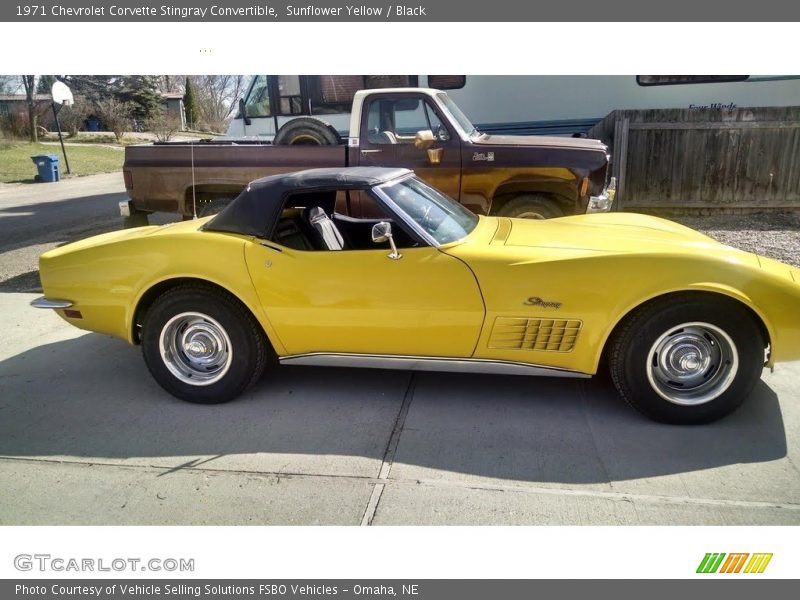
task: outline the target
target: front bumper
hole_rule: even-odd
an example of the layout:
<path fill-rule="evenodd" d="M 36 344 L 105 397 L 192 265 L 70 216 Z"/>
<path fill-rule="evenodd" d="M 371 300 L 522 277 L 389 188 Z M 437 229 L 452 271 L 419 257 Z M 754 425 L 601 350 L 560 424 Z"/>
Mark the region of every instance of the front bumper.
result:
<path fill-rule="evenodd" d="M 608 212 L 611 210 L 613 203 L 613 195 L 610 195 L 606 189 L 598 196 L 590 196 L 586 210 L 586 214 Z"/>
<path fill-rule="evenodd" d="M 74 305 L 71 301 L 61 300 L 52 300 L 42 296 L 31 301 L 30 305 L 35 308 L 46 309 L 66 309 Z"/>
<path fill-rule="evenodd" d="M 616 194 L 617 183 L 616 182 L 616 177 L 611 177 L 610 180 L 598 196 L 591 196 L 587 205 L 586 214 L 595 213 L 608 212 L 612 210 Z"/>

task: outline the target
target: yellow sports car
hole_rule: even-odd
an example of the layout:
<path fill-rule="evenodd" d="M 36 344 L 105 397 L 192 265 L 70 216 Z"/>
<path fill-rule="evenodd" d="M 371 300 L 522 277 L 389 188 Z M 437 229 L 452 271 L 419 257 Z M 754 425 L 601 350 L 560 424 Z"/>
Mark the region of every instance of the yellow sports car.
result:
<path fill-rule="evenodd" d="M 588 377 L 606 363 L 620 395 L 650 418 L 673 423 L 706 423 L 730 413 L 746 398 L 766 365 L 800 359 L 800 269 L 725 246 L 676 223 L 644 215 L 612 213 L 569 217 L 545 221 L 476 216 L 403 169 L 355 168 L 311 170 L 257 180 L 217 216 L 157 227 L 153 226 L 104 234 L 48 251 L 39 262 L 45 296 L 32 305 L 52 309 L 76 327 L 117 336 L 142 347 L 145 361 L 156 380 L 169 392 L 190 402 L 217 403 L 233 399 L 259 378 L 269 363 Z"/>

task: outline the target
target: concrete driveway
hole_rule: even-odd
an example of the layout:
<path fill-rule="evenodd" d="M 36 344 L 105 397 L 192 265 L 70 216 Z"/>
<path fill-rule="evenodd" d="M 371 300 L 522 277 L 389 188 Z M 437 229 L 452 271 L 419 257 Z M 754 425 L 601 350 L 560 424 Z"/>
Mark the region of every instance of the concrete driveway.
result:
<path fill-rule="evenodd" d="M 236 402 L 218 406 L 196 406 L 173 399 L 153 382 L 138 350 L 121 341 L 71 328 L 53 314 L 27 307 L 34 294 L 0 293 L 0 329 L 5 333 L 0 358 L 0 524 L 776 524 L 800 524 L 800 474 L 797 469 L 800 414 L 800 362 L 781 366 L 773 375 L 767 371 L 743 409 L 710 427 L 679 427 L 654 424 L 627 407 L 604 381 L 290 367 L 281 367 Z"/>

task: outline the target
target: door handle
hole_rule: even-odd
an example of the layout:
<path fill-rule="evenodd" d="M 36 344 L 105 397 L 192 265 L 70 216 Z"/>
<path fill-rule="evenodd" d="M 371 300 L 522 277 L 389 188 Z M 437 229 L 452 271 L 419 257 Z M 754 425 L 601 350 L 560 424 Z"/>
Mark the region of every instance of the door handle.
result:
<path fill-rule="evenodd" d="M 365 155 L 372 154 L 380 153 L 383 151 L 380 149 L 363 149 L 360 151 L 361 155 Z"/>

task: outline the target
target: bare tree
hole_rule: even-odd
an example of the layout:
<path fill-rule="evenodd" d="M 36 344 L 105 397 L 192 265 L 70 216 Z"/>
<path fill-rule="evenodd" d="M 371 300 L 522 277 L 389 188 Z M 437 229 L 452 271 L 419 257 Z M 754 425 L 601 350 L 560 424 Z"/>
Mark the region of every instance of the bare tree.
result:
<path fill-rule="evenodd" d="M 97 115 L 107 128 L 113 132 L 117 141 L 121 143 L 124 133 L 128 130 L 131 123 L 132 109 L 130 105 L 119 101 L 114 98 L 107 98 L 96 102 Z"/>
<path fill-rule="evenodd" d="M 0 75 L 0 93 L 5 94 L 13 94 L 18 92 L 21 86 L 20 79 L 18 76 Z"/>
<path fill-rule="evenodd" d="M 157 90 L 161 93 L 184 93 L 184 83 L 186 79 L 186 75 L 162 75 L 157 77 Z"/>
<path fill-rule="evenodd" d="M 201 120 L 205 126 L 215 131 L 224 131 L 227 127 L 227 123 L 236 107 L 236 100 L 242 93 L 245 87 L 246 77 L 241 75 L 206 75 L 191 77 L 197 91 L 197 102 Z"/>
<path fill-rule="evenodd" d="M 26 100 L 28 108 L 28 115 L 30 134 L 30 140 L 33 144 L 38 142 L 38 130 L 37 132 L 38 118 L 36 107 L 35 95 L 36 87 L 36 75 L 22 75 L 22 81 L 26 96 Z"/>

